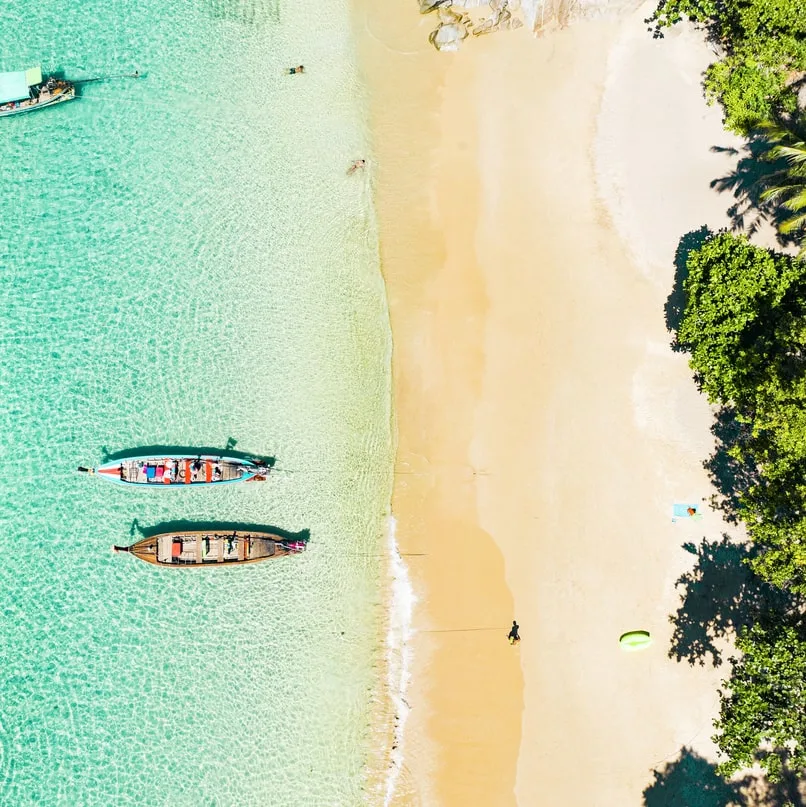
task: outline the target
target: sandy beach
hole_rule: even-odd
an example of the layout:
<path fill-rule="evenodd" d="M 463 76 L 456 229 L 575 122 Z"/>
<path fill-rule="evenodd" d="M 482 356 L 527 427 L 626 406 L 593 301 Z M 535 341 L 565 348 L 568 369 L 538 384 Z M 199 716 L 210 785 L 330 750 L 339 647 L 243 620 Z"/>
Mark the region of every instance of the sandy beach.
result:
<path fill-rule="evenodd" d="M 643 21 L 653 7 L 587 21 L 535 38 L 527 27 L 467 40 L 457 54 L 439 54 L 426 42 L 434 17 L 420 17 L 415 0 L 396 0 L 380 9 L 365 0 L 356 0 L 356 29 L 371 101 L 374 154 L 372 169 L 394 342 L 393 367 L 398 449 L 393 505 L 399 542 L 419 598 L 403 770 L 395 805 L 655 805 L 648 790 L 686 752 L 713 759 L 711 735 L 722 668 L 669 652 L 682 592 L 675 583 L 696 561 L 683 545 L 717 540 L 732 530 L 710 509 L 699 522 L 671 522 L 673 502 L 701 502 L 713 493 L 702 464 L 711 451 L 711 412 L 690 378 L 685 357 L 671 351 L 663 310 L 675 276 L 674 255 L 681 236 L 702 226 L 725 227 L 732 198 L 708 187 L 736 164 L 731 152 L 710 150 L 740 145 L 722 130 L 719 109 L 706 107 L 698 82 L 712 54 L 694 31 L 683 30 L 654 42 Z M 617 638 L 632 629 L 650 630 L 655 643 L 642 653 L 624 654 Z M 524 641 L 513 649 L 504 638 L 515 617 Z"/>

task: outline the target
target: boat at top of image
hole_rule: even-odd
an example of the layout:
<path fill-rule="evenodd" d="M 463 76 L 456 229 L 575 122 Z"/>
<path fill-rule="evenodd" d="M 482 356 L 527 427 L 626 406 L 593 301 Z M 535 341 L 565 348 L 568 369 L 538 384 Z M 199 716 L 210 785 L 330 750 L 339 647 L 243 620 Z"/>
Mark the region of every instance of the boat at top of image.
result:
<path fill-rule="evenodd" d="M 144 561 L 161 566 L 190 567 L 218 566 L 251 563 L 299 553 L 305 550 L 308 538 L 284 538 L 268 532 L 236 531 L 209 531 L 168 532 L 143 539 L 130 546 L 113 546 L 114 552 L 127 552 Z"/>
<path fill-rule="evenodd" d="M 40 66 L 21 71 L 0 73 L 0 116 L 8 116 L 38 109 L 71 100 L 76 97 L 75 85 L 68 81 L 51 76 L 44 79 Z"/>
<path fill-rule="evenodd" d="M 149 455 L 114 459 L 94 468 L 79 467 L 79 471 L 99 476 L 112 482 L 161 488 L 183 487 L 196 485 L 258 481 L 265 481 L 270 468 L 269 463 L 262 460 L 221 455 L 201 454 L 195 455 L 176 454 L 168 456 Z"/>

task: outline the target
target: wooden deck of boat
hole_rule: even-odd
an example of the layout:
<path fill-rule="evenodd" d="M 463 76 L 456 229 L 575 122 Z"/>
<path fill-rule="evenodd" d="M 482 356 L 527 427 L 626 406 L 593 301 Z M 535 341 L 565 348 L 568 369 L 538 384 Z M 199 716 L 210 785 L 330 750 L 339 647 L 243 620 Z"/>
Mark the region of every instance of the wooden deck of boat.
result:
<path fill-rule="evenodd" d="M 116 549 L 130 552 L 145 561 L 159 565 L 176 566 L 202 566 L 256 562 L 301 551 L 305 547 L 303 542 L 288 542 L 271 533 L 195 531 L 179 533 L 167 533 L 144 539 L 129 547 Z"/>

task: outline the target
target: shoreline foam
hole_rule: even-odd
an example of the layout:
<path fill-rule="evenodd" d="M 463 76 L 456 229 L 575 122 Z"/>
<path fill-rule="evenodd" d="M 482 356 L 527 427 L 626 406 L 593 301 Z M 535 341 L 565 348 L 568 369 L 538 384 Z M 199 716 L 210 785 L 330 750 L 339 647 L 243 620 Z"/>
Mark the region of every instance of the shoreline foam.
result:
<path fill-rule="evenodd" d="M 356 3 L 356 21 L 370 96 L 377 165 L 373 166 L 384 277 L 387 285 L 394 346 L 393 373 L 398 445 L 393 504 L 401 553 L 414 555 L 408 561 L 412 585 L 420 597 L 411 645 L 413 658 L 403 766 L 393 804 L 500 804 L 499 793 L 513 791 L 519 738 L 522 686 L 517 654 L 505 640 L 512 618 L 512 600 L 504 581 L 503 558 L 490 536 L 475 523 L 477 471 L 470 460 L 474 413 L 483 362 L 483 285 L 462 220 L 472 221 L 480 200 L 472 143 L 455 143 L 454 115 L 473 112 L 472 98 L 459 97 L 447 108 L 442 95 L 449 83 L 472 86 L 463 74 L 474 62 L 438 54 L 426 40 L 434 20 L 420 17 L 414 4 L 400 4 L 381 13 L 369 3 Z M 459 196 L 456 183 L 467 179 Z"/>
<path fill-rule="evenodd" d="M 395 716 L 389 768 L 386 779 L 383 805 L 387 807 L 392 804 L 404 765 L 405 728 L 411 709 L 406 697 L 411 679 L 412 649 L 411 644 L 414 634 L 413 622 L 414 610 L 417 600 L 410 578 L 409 571 L 401 556 L 396 539 L 396 522 L 393 515 L 389 515 L 387 521 L 388 574 L 391 584 L 391 602 L 389 612 L 389 624 L 386 642 L 387 687 Z"/>

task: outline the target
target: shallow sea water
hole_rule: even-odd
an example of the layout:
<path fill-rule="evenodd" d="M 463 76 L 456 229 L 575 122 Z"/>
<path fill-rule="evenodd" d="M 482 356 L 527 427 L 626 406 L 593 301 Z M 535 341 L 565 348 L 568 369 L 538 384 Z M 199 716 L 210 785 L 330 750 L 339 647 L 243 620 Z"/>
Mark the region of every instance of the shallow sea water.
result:
<path fill-rule="evenodd" d="M 279 805 L 358 805 L 364 801 L 370 695 L 378 686 L 382 528 L 391 486 L 388 325 L 367 176 L 344 174 L 352 159 L 368 155 L 346 2 L 299 0 L 142 0 L 44 0 L 36 5 L 13 0 L 0 7 L 0 70 L 40 64 L 73 80 L 140 70 L 145 77 L 84 84 L 78 101 L 0 122 L 0 597 L 0 805 Z M 109 551 L 112 544 L 132 542 L 146 530 L 179 521 L 240 523 L 310 531 L 310 550 L 301 556 L 228 570 L 161 570 Z M 222 446 L 232 437 L 237 449 L 277 457 L 277 469 L 266 483 L 207 490 L 134 491 L 74 472 L 77 465 L 96 465 L 108 453 L 146 445 Z M 284 67 L 305 63 L 303 76 L 282 75 Z"/>

